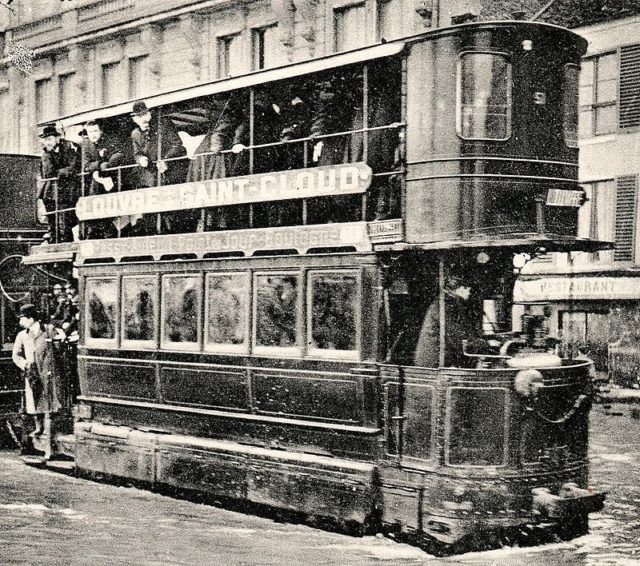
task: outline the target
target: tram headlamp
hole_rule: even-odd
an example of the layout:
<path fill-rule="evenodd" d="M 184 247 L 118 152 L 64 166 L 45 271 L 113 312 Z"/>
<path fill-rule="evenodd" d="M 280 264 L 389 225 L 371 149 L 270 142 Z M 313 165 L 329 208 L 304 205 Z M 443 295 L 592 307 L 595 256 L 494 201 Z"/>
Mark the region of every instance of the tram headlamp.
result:
<path fill-rule="evenodd" d="M 522 43 L 522 47 L 524 51 L 531 51 L 533 47 L 533 43 L 532 40 L 523 40 Z"/>
<path fill-rule="evenodd" d="M 477 254 L 476 259 L 477 263 L 483 265 L 488 263 L 490 259 L 490 258 L 489 254 L 483 251 L 482 251 Z"/>
<path fill-rule="evenodd" d="M 523 397 L 528 398 L 536 398 L 540 389 L 543 385 L 543 377 L 540 371 L 532 368 L 519 371 L 516 375 L 514 382 L 514 387 L 517 393 Z"/>
<path fill-rule="evenodd" d="M 518 269 L 522 269 L 531 258 L 532 257 L 528 254 L 524 253 L 519 253 L 514 255 L 513 260 L 513 264 L 514 268 Z"/>

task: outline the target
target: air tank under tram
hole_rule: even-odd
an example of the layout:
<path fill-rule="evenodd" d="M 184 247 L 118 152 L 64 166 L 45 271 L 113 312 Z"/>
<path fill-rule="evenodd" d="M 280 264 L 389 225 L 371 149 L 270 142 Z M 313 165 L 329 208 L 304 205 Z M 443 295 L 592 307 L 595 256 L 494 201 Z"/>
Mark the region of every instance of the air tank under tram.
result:
<path fill-rule="evenodd" d="M 74 458 L 78 473 L 94 478 L 135 480 L 157 489 L 178 490 L 290 513 L 316 524 L 336 523 L 361 533 L 390 532 L 427 550 L 444 554 L 555 535 L 568 538 L 587 532 L 589 514 L 602 508 L 605 495 L 589 484 L 588 424 L 591 395 L 588 362 L 574 359 L 538 316 L 528 313 L 513 320 L 513 287 L 524 262 L 543 253 L 598 250 L 608 244 L 577 237 L 577 216 L 585 194 L 578 184 L 577 105 L 578 74 L 587 43 L 573 32 L 547 24 L 517 21 L 466 24 L 146 98 L 159 129 L 170 126 L 183 136 L 206 136 L 208 121 L 248 133 L 238 148 L 219 143 L 214 159 L 225 159 L 225 172 L 203 178 L 188 177 L 143 188 L 129 182 L 135 163 L 114 169 L 115 188 L 108 194 L 85 194 L 75 207 L 85 236 L 100 222 L 147 216 L 147 232 L 119 228 L 107 236 L 76 242 L 74 261 L 79 273 L 82 317 L 78 361 L 80 385 L 74 435 L 58 439 Z M 93 119 L 126 142 L 132 101 L 60 119 L 69 131 Z M 31 262 L 55 252 L 57 243 L 33 248 Z M 176 212 L 193 222 L 165 223 Z M 291 107 L 296 123 L 283 117 Z"/>

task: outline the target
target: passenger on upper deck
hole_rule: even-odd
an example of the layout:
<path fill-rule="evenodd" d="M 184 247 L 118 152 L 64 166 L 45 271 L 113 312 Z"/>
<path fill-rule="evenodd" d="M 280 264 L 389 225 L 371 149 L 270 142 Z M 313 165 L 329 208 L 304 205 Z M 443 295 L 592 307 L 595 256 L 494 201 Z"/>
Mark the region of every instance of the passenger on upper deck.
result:
<path fill-rule="evenodd" d="M 104 194 L 114 187 L 114 179 L 117 179 L 117 171 L 107 171 L 107 169 L 118 167 L 124 163 L 124 149 L 118 146 L 117 142 L 105 135 L 99 123 L 95 121 L 90 121 L 85 124 L 87 136 L 82 142 L 83 160 L 83 172 L 91 174 L 88 195 Z"/>
<path fill-rule="evenodd" d="M 84 189 L 90 195 L 99 195 L 111 191 L 118 182 L 118 174 L 116 170 L 110 171 L 106 169 L 118 167 L 123 164 L 125 159 L 123 148 L 119 147 L 117 142 L 104 134 L 99 123 L 95 121 L 90 121 L 85 124 L 86 138 L 82 141 L 83 173 L 90 175 L 84 179 L 85 184 Z M 87 238 L 95 238 L 114 237 L 116 233 L 116 227 L 110 219 L 93 221 L 88 227 Z"/>
<path fill-rule="evenodd" d="M 47 222 L 49 226 L 49 239 L 52 243 L 69 241 L 73 240 L 72 227 L 78 223 L 74 210 L 79 194 L 80 151 L 77 145 L 62 138 L 54 125 L 47 125 L 39 135 L 43 146 L 43 153 L 41 157 L 41 176 L 43 180 L 40 185 L 37 195 L 37 199 L 41 200 L 47 213 Z M 55 214 L 51 214 L 57 210 L 64 211 Z"/>
<path fill-rule="evenodd" d="M 166 161 L 175 158 L 186 156 L 187 152 L 172 122 L 168 119 L 161 120 L 160 130 L 156 121 L 143 100 L 134 103 L 131 116 L 136 125 L 131 134 L 134 159 L 139 166 L 138 177 L 138 187 L 140 188 L 181 183 L 185 181 L 186 160 Z"/>

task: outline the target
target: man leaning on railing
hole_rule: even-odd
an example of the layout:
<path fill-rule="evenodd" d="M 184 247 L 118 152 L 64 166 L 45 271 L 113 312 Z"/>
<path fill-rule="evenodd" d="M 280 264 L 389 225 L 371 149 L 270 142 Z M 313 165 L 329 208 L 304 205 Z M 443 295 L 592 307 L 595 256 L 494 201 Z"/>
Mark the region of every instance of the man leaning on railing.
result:
<path fill-rule="evenodd" d="M 39 135 L 43 148 L 43 153 L 41 157 L 41 177 L 37 195 L 39 217 L 45 216 L 49 227 L 48 238 L 51 243 L 69 241 L 73 239 L 72 229 L 77 223 L 75 208 L 79 193 L 80 152 L 78 146 L 72 142 L 65 140 L 53 125 L 47 125 Z"/>

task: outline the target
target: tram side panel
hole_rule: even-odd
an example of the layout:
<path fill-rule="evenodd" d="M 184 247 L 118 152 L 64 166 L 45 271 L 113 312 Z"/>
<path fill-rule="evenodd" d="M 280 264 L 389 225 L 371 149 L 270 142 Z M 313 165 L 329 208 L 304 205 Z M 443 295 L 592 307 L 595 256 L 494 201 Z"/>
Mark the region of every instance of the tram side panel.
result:
<path fill-rule="evenodd" d="M 190 351 L 180 352 L 163 343 L 163 323 L 167 306 L 163 286 L 176 277 L 196 277 L 202 286 L 198 297 L 206 297 L 204 282 L 217 273 L 240 272 L 239 262 L 212 262 L 205 266 L 183 264 L 179 273 L 173 265 L 128 266 L 86 266 L 81 269 L 81 291 L 84 297 L 83 336 L 79 362 L 82 395 L 76 428 L 76 464 L 85 474 L 132 478 L 152 484 L 195 490 L 222 497 L 245 499 L 255 503 L 364 524 L 376 510 L 378 497 L 374 463 L 379 457 L 379 395 L 377 369 L 373 363 L 377 354 L 378 272 L 371 258 L 326 257 L 312 258 L 300 258 L 241 260 L 255 265 L 246 277 L 256 285 L 256 278 L 269 270 L 298 276 L 300 294 L 297 303 L 299 352 L 281 358 L 256 355 L 226 355 L 207 353 L 201 337 Z M 313 297 L 309 284 L 315 274 L 354 275 L 359 282 L 356 294 L 358 356 L 343 361 L 318 358 L 304 353 L 312 347 L 309 329 L 305 327 Z M 153 281 L 151 294 L 156 297 L 154 337 L 146 352 L 124 340 L 125 322 L 136 307 L 124 299 L 128 282 L 147 278 Z M 245 305 L 255 304 L 249 293 L 243 300 Z M 205 307 L 197 319 L 208 320 Z"/>
<path fill-rule="evenodd" d="M 576 236 L 580 192 L 577 182 L 577 83 L 580 58 L 585 45 L 577 37 L 561 33 L 554 29 L 523 26 L 516 29 L 475 29 L 410 45 L 407 61 L 407 115 L 411 117 L 407 126 L 406 240 L 413 243 L 496 237 L 519 237 L 536 233 Z"/>

